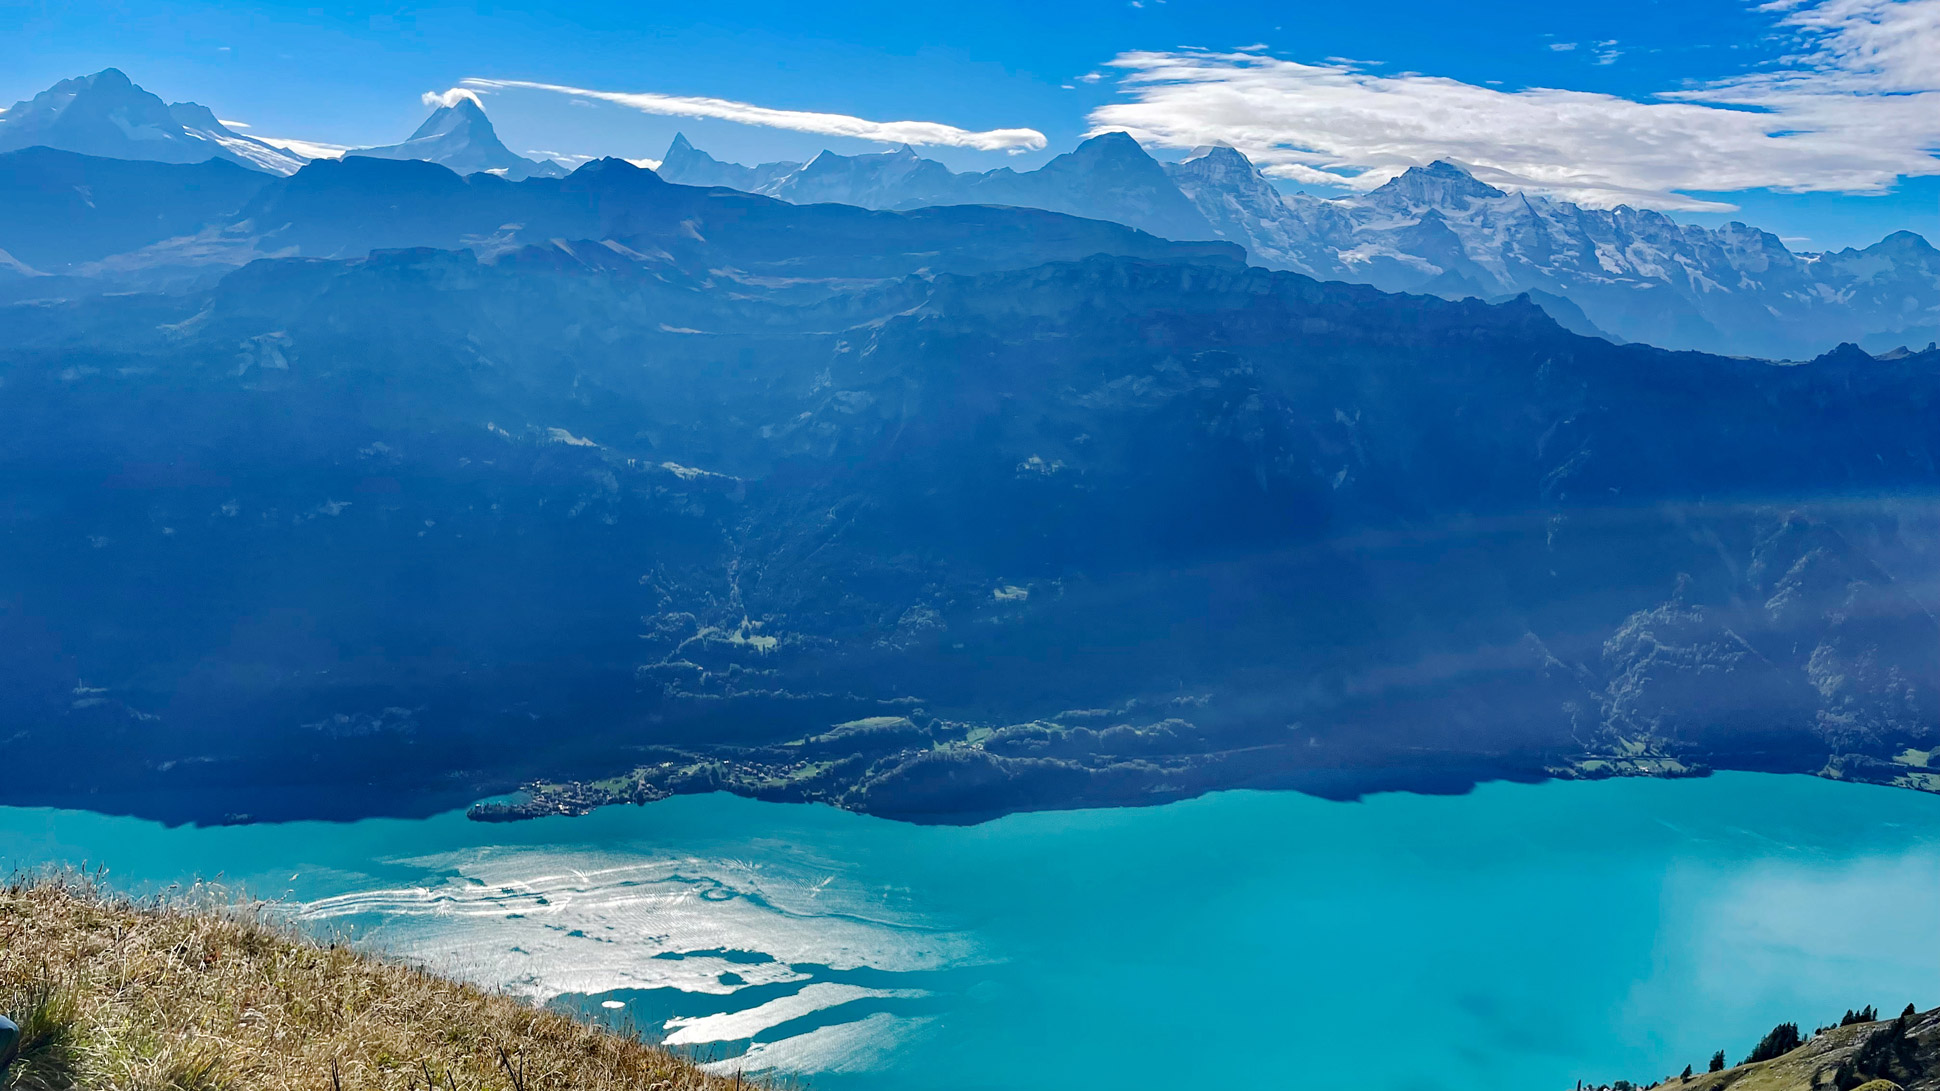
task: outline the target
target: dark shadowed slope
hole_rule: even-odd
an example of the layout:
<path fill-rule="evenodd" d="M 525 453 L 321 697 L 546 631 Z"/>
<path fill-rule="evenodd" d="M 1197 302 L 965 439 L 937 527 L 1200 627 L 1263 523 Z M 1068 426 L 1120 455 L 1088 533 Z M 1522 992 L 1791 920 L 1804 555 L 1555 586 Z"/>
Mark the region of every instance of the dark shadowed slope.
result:
<path fill-rule="evenodd" d="M 1103 257 L 965 275 L 890 276 L 898 268 L 1015 260 L 1008 212 L 947 209 L 910 217 L 692 194 L 703 216 L 673 221 L 634 199 L 651 175 L 582 173 L 476 193 L 554 192 L 559 215 L 634 234 L 493 249 L 256 262 L 208 290 L 0 310 L 0 454 L 10 466 L 0 547 L 0 668 L 15 752 L 47 775 L 7 786 L 7 802 L 69 802 L 184 817 L 427 811 L 530 778 L 629 778 L 540 795 L 547 806 L 715 787 L 942 821 L 1029 807 L 1152 801 L 1225 785 L 1460 787 L 1476 777 L 1689 770 L 1707 764 L 1921 781 L 1936 714 L 1934 357 L 1842 354 L 1795 367 L 1614 345 L 1565 333 L 1532 306 L 1442 302 L 1222 264 Z M 353 200 L 319 224 L 375 239 L 391 229 Z M 1051 217 L 1087 245 L 1109 226 Z M 285 189 L 262 192 L 260 209 L 296 207 Z"/>
<path fill-rule="evenodd" d="M 205 280 L 255 259 L 274 256 L 361 257 L 374 250 L 414 247 L 467 248 L 487 257 L 523 247 L 576 241 L 602 244 L 620 260 L 666 261 L 699 271 L 726 266 L 774 278 L 817 280 L 1011 268 L 1102 253 L 1240 262 L 1244 253 L 1227 242 L 1172 243 L 1120 225 L 1025 208 L 928 208 L 900 214 L 842 206 L 799 206 L 739 192 L 670 185 L 650 171 L 613 158 L 587 164 L 569 176 L 512 182 L 488 173 L 460 176 L 432 162 L 357 157 L 313 162 L 289 179 L 255 182 L 213 164 L 179 167 L 79 157 L 37 149 L 0 157 L 0 248 L 34 269 L 88 272 L 94 287 L 48 284 L 41 294 L 56 298 L 86 291 L 166 286 Z M 99 186 L 102 200 L 85 198 Z"/>

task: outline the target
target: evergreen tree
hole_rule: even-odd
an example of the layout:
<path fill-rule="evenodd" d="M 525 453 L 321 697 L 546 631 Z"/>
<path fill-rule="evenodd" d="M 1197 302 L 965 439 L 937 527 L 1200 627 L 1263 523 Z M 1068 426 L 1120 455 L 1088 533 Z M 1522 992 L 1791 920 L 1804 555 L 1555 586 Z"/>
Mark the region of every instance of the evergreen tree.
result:
<path fill-rule="evenodd" d="M 1803 1044 L 1803 1038 L 1796 1023 L 1780 1023 L 1762 1039 L 1743 1063 L 1749 1064 L 1772 1059 L 1787 1053 Z"/>
<path fill-rule="evenodd" d="M 1693 1067 L 1687 1064 L 1679 1077 L 1680 1081 L 1689 1081 L 1693 1076 Z"/>
<path fill-rule="evenodd" d="M 1719 1050 L 1713 1056 L 1710 1061 L 1708 1071 L 1713 1073 L 1721 1071 L 1726 1067 L 1726 1062 L 1724 1050 Z"/>

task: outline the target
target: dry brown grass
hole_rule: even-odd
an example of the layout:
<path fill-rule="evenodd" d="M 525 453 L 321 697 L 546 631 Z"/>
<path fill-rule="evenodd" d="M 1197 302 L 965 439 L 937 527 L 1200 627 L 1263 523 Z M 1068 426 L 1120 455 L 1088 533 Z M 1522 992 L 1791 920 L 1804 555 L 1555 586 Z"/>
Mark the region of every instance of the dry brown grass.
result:
<path fill-rule="evenodd" d="M 243 909 L 129 903 L 69 878 L 0 885 L 0 1011 L 10 1012 L 39 1042 L 0 1082 L 9 1091 L 403 1091 L 431 1086 L 450 1091 L 726 1091 L 740 1082 L 710 1076 L 665 1050 L 342 946 L 318 946 Z"/>

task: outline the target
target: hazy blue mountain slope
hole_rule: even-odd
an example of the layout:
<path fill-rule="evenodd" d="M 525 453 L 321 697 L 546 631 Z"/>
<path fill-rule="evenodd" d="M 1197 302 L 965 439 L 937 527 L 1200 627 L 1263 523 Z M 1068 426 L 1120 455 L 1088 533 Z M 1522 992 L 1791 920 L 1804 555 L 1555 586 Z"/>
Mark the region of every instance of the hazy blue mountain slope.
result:
<path fill-rule="evenodd" d="M 721 788 L 947 821 L 1025 807 L 1148 801 L 1239 783 L 1335 792 L 1604 769 L 1642 759 L 1903 777 L 1894 755 L 1932 746 L 1940 656 L 1933 605 L 1934 357 L 1879 361 L 1852 350 L 1795 368 L 1612 344 L 1564 333 L 1534 307 L 1408 297 L 1223 263 L 1104 257 L 958 275 L 895 277 L 923 230 L 987 237 L 956 208 L 912 216 L 839 210 L 912 232 L 871 256 L 809 209 L 739 197 L 734 215 L 696 228 L 722 254 L 768 254 L 790 239 L 798 269 L 873 269 L 868 282 L 749 276 L 574 240 L 476 253 L 411 249 L 352 260 L 259 260 L 207 290 L 0 309 L 0 454 L 11 468 L 0 512 L 0 694 L 18 753 L 50 775 L 5 787 L 9 802 L 77 800 L 175 817 L 427 810 L 529 778 L 600 777 L 638 766 L 638 792 Z M 650 236 L 659 223 L 631 200 L 650 175 L 594 173 L 571 209 Z"/>
<path fill-rule="evenodd" d="M 585 260 L 654 261 L 699 269 L 725 268 L 805 284 L 845 278 L 898 277 L 921 271 L 978 271 L 1107 253 L 1137 256 L 1190 256 L 1238 262 L 1243 252 L 1223 242 L 1172 243 L 1120 225 L 1025 208 L 969 207 L 880 212 L 842 205 L 799 206 L 745 193 L 672 185 L 622 160 L 596 160 L 563 179 L 535 178 L 515 183 L 484 172 L 462 177 L 432 162 L 355 157 L 312 162 L 294 176 L 259 186 L 215 184 L 204 178 L 210 167 L 168 167 L 29 152 L 0 158 L 0 187 L 40 202 L 15 216 L 0 211 L 0 248 L 13 253 L 14 241 L 49 270 L 82 266 L 100 281 L 85 290 L 180 285 L 268 256 L 360 257 L 374 250 L 415 247 L 468 248 L 487 257 L 533 244 L 565 243 Z M 88 203 L 73 181 L 98 176 L 120 186 L 109 201 Z M 30 213 L 39 208 L 60 214 L 61 231 Z"/>
<path fill-rule="evenodd" d="M 799 203 L 841 203 L 879 209 L 901 209 L 950 204 L 992 204 L 1031 207 L 1123 223 L 1165 238 L 1192 240 L 1218 238 L 1219 233 L 1167 177 L 1165 169 L 1125 133 L 1108 133 L 1093 138 L 1035 170 L 1021 173 L 1007 168 L 960 174 L 933 160 L 923 159 L 907 146 L 888 152 L 848 156 L 825 151 L 806 164 L 772 163 L 753 168 L 716 161 L 677 135 L 662 162 L 659 173 L 671 182 L 696 185 L 727 185 Z"/>
<path fill-rule="evenodd" d="M 0 249 L 39 272 L 70 272 L 113 255 L 127 253 L 170 238 L 193 234 L 240 211 L 273 177 L 219 160 L 180 165 L 101 158 L 44 148 L 0 154 Z"/>

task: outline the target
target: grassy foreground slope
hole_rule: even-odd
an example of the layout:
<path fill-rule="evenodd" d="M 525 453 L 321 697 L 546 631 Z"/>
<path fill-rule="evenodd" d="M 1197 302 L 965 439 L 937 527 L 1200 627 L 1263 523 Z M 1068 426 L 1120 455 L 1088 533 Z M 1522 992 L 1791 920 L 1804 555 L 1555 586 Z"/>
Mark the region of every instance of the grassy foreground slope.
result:
<path fill-rule="evenodd" d="M 395 1091 L 432 1086 L 449 1091 L 701 1091 L 738 1086 L 639 1041 L 340 946 L 324 947 L 237 913 L 133 905 L 78 884 L 37 881 L 0 885 L 0 1009 L 24 1028 L 18 1058 L 0 1081 L 4 1091 L 220 1091 Z"/>

